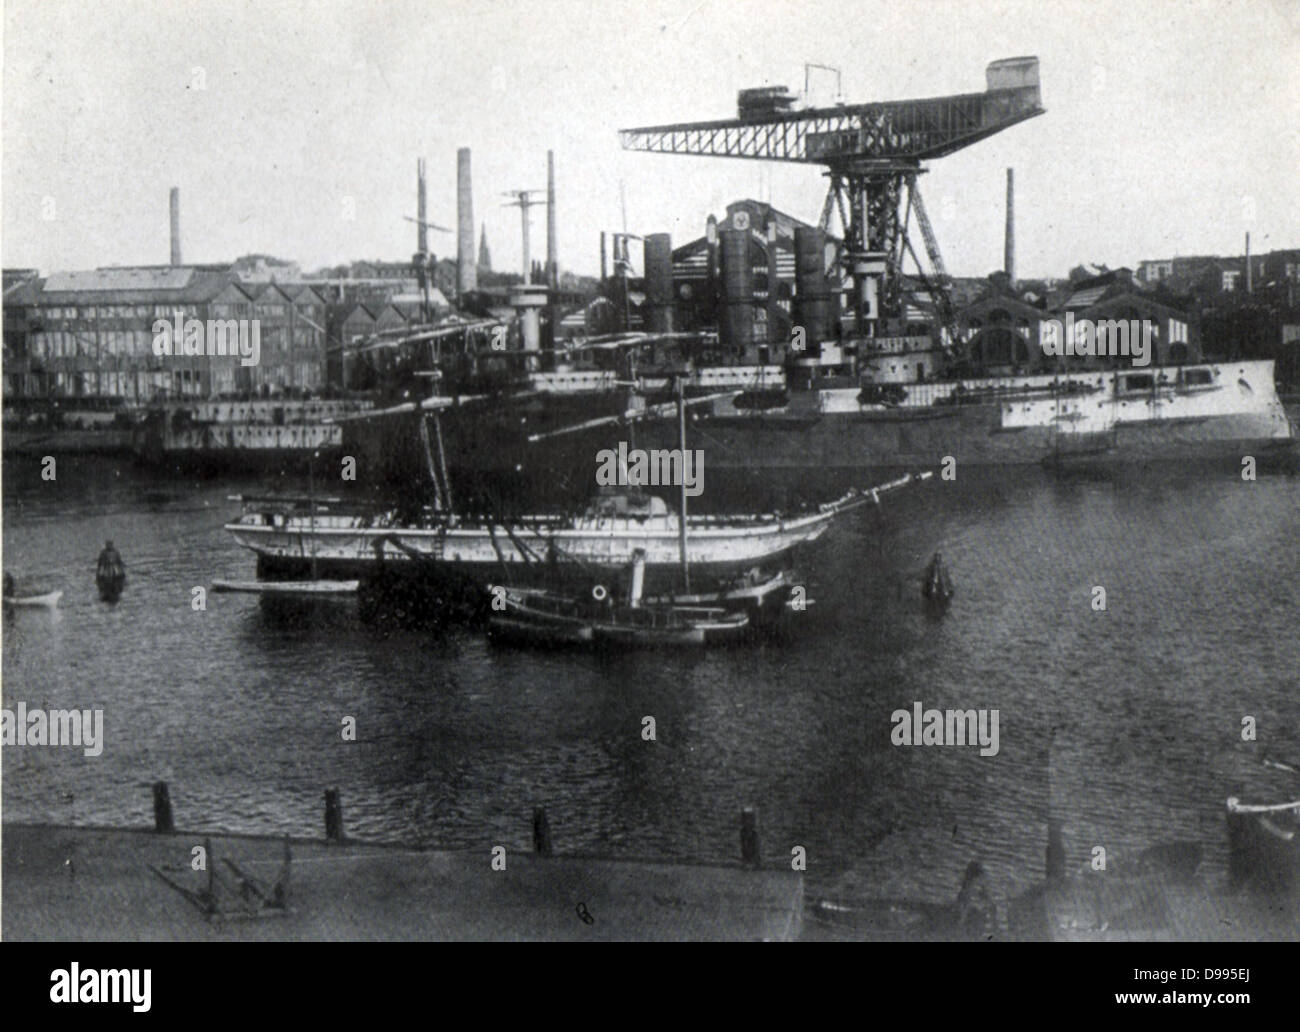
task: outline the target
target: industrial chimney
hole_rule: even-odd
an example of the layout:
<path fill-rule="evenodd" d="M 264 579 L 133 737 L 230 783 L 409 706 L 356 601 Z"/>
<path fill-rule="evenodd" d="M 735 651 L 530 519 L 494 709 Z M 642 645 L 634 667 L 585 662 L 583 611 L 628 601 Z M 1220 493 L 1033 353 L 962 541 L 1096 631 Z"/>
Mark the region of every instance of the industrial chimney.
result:
<path fill-rule="evenodd" d="M 474 247 L 471 160 L 470 148 L 459 148 L 458 153 L 458 219 L 457 236 L 458 292 L 461 297 L 477 289 L 477 270 Z"/>
<path fill-rule="evenodd" d="M 652 332 L 669 333 L 673 331 L 673 316 L 672 247 L 670 234 L 664 233 L 648 234 L 644 240 L 644 276 L 647 316 L 647 328 Z"/>
<path fill-rule="evenodd" d="M 421 255 L 428 254 L 427 231 L 427 209 L 426 172 L 425 160 L 420 157 L 417 161 L 417 250 Z"/>
<path fill-rule="evenodd" d="M 547 251 L 546 284 L 553 291 L 558 288 L 558 269 L 556 215 L 556 198 L 554 152 L 548 149 L 547 156 L 548 173 L 547 188 Z"/>
<path fill-rule="evenodd" d="M 172 187 L 170 191 L 170 265 L 177 266 L 182 265 L 180 235 L 180 220 L 179 187 Z"/>
<path fill-rule="evenodd" d="M 1014 172 L 1013 168 L 1008 168 L 1006 186 L 1006 213 L 1005 236 L 1004 269 L 1013 289 L 1016 283 L 1014 220 Z"/>

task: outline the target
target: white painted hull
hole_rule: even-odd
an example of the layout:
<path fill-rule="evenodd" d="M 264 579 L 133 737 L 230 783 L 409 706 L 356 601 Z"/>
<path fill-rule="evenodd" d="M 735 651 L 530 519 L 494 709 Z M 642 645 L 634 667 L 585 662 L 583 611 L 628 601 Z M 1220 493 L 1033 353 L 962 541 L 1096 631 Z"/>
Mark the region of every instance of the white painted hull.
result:
<path fill-rule="evenodd" d="M 255 515 L 225 526 L 237 542 L 257 554 L 277 560 L 315 561 L 323 572 L 338 563 L 373 565 L 378 562 L 404 564 L 421 558 L 462 567 L 484 569 L 565 561 L 613 573 L 622 571 L 638 549 L 645 552 L 647 567 L 681 567 L 681 550 L 677 517 L 657 516 L 641 520 L 619 518 L 574 520 L 564 525 L 544 517 L 512 524 L 509 531 L 502 525 L 451 526 L 423 528 L 366 524 L 364 516 L 284 516 L 278 524 L 264 522 L 267 516 Z M 788 520 L 714 522 L 706 519 L 690 519 L 686 553 L 692 568 L 718 573 L 725 569 L 740 570 L 769 563 L 826 532 L 834 513 L 820 512 Z"/>
<path fill-rule="evenodd" d="M 237 581 L 215 580 L 213 584 L 213 591 L 219 593 L 245 593 L 276 596 L 319 597 L 330 597 L 356 594 L 359 588 L 359 581 L 285 581 L 281 582 L 269 581 Z"/>
<path fill-rule="evenodd" d="M 21 597 L 5 596 L 3 600 L 5 606 L 16 608 L 40 608 L 51 609 L 57 607 L 63 593 L 62 591 L 55 591 L 42 595 Z"/>

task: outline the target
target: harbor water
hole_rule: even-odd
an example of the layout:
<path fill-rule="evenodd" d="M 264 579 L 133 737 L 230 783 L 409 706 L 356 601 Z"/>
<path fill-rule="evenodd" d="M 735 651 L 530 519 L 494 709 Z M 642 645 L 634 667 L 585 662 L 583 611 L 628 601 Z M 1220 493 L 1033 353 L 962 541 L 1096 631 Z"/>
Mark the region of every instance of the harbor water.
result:
<path fill-rule="evenodd" d="M 1300 477 L 1169 467 L 1070 477 L 1031 468 L 961 471 L 954 482 L 935 480 L 849 514 L 798 558 L 812 602 L 781 638 L 731 650 L 597 654 L 506 649 L 461 626 L 402 629 L 361 624 L 350 601 L 285 613 L 248 596 L 209 594 L 198 609 L 194 591 L 218 578 L 251 579 L 255 561 L 220 529 L 239 509 L 227 496 L 266 484 L 158 479 L 121 460 L 64 458 L 52 483 L 32 458 L 4 463 L 4 566 L 24 588 L 64 591 L 59 610 L 7 613 L 3 626 L 3 706 L 103 709 L 104 749 L 4 747 L 3 812 L 6 821 L 149 826 L 152 782 L 168 782 L 179 828 L 321 835 L 323 790 L 339 788 L 347 834 L 360 838 L 464 849 L 530 849 L 532 808 L 546 806 L 557 852 L 700 862 L 736 860 L 740 807 L 756 806 L 766 862 L 787 865 L 796 846 L 807 851 L 810 891 L 830 896 L 903 896 L 950 902 L 971 859 L 982 860 L 1000 896 L 1017 895 L 1042 877 L 1048 817 L 1061 821 L 1070 869 L 1083 869 L 1102 846 L 1113 869 L 1134 865 L 1144 847 L 1176 840 L 1201 842 L 1208 881 L 1226 880 L 1225 797 L 1271 802 L 1300 793 L 1258 762 L 1264 753 L 1300 760 Z M 925 708 L 997 711 L 999 747 L 893 745 L 891 714 Z M 94 557 L 110 538 L 127 563 L 127 590 L 114 606 L 96 597 Z M 957 592 L 942 618 L 923 609 L 919 581 L 934 551 L 941 551 Z M 823 475 L 827 491 L 863 479 Z M 1257 741 L 1243 741 L 1244 719 L 1252 717 Z M 356 742 L 341 731 L 355 717 Z"/>

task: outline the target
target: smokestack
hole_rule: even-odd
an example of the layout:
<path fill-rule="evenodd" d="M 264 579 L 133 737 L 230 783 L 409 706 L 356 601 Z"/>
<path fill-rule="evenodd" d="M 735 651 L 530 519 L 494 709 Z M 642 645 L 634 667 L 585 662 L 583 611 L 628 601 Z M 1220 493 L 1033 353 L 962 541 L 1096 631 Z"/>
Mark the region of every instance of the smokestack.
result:
<path fill-rule="evenodd" d="M 721 327 L 719 277 L 719 233 L 717 220 L 713 215 L 709 215 L 706 222 L 706 247 L 707 269 L 706 292 L 710 317 L 715 318 Z"/>
<path fill-rule="evenodd" d="M 1248 231 L 1245 236 L 1246 292 L 1249 294 L 1253 292 L 1253 281 L 1250 250 L 1250 235 Z"/>
<path fill-rule="evenodd" d="M 180 218 L 179 187 L 172 187 L 170 191 L 170 265 L 179 267 L 182 263 L 180 235 Z"/>
<path fill-rule="evenodd" d="M 605 231 L 601 231 L 600 236 L 601 275 L 602 284 L 607 278 L 606 247 L 606 235 Z"/>
<path fill-rule="evenodd" d="M 530 284 L 534 283 L 530 246 L 530 225 L 529 210 L 531 203 L 526 192 L 520 194 L 522 241 L 522 267 L 525 284 Z"/>
<path fill-rule="evenodd" d="M 469 148 L 459 148 L 458 153 L 458 231 L 457 236 L 458 292 L 461 297 L 470 292 L 477 290 L 477 270 L 474 251 L 471 152 Z"/>
<path fill-rule="evenodd" d="M 554 152 L 548 149 L 547 156 L 548 175 L 547 186 L 547 250 L 546 283 L 551 290 L 558 289 L 558 265 L 556 219 L 556 201 Z"/>
<path fill-rule="evenodd" d="M 778 300 L 779 292 L 778 235 L 777 225 L 769 210 L 766 238 L 768 265 L 767 304 L 767 344 L 775 343 L 777 322 L 781 311 Z"/>
<path fill-rule="evenodd" d="M 648 234 L 644 240 L 644 276 L 648 329 L 652 332 L 673 332 L 673 320 L 672 246 L 670 233 Z"/>
<path fill-rule="evenodd" d="M 1013 288 L 1016 282 L 1014 220 L 1014 171 L 1011 167 L 1007 171 L 1006 194 L 1006 214 L 1005 237 L 1004 269 Z"/>
<path fill-rule="evenodd" d="M 427 207 L 425 161 L 422 157 L 417 162 L 417 217 L 418 221 L 417 242 L 417 251 L 421 254 L 428 254 L 427 237 Z"/>

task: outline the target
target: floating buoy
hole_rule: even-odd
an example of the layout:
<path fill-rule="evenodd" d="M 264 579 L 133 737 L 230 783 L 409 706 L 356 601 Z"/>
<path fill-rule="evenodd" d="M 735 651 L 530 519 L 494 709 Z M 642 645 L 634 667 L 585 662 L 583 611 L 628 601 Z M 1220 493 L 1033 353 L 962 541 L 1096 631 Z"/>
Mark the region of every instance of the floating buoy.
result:
<path fill-rule="evenodd" d="M 926 571 L 922 591 L 923 596 L 928 602 L 943 606 L 947 605 L 953 594 L 953 589 L 940 553 L 936 552 L 933 557 Z"/>
<path fill-rule="evenodd" d="M 101 600 L 108 602 L 116 602 L 120 597 L 125 585 L 126 576 L 123 562 L 110 539 L 98 557 L 96 571 L 96 582 Z"/>

